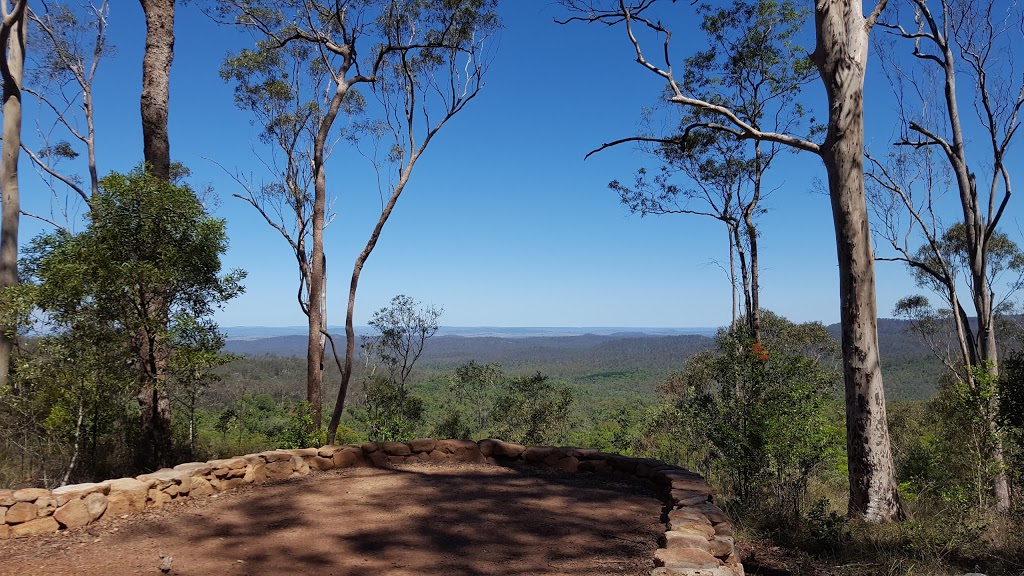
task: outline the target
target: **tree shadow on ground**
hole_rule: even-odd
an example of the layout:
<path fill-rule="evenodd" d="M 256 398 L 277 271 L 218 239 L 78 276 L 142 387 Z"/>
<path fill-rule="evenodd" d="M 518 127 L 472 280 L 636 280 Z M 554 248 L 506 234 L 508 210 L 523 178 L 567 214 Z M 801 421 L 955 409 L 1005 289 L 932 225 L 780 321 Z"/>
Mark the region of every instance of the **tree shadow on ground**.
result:
<path fill-rule="evenodd" d="M 171 573 L 183 575 L 230 574 L 262 575 L 308 573 L 358 576 L 431 574 L 459 576 L 565 574 L 649 574 L 658 539 L 664 530 L 661 501 L 637 485 L 588 476 L 482 466 L 433 467 L 425 466 L 391 470 L 348 469 L 258 488 L 238 494 L 226 493 L 199 506 L 136 527 L 108 546 L 123 546 L 151 556 L 154 571 L 158 563 L 155 548 L 175 558 Z"/>

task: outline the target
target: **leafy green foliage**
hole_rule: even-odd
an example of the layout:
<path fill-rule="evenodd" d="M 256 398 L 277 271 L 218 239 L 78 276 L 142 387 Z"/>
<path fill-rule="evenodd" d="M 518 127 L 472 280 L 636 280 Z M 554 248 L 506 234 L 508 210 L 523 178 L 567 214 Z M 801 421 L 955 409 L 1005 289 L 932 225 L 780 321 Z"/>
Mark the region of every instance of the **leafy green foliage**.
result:
<path fill-rule="evenodd" d="M 35 238 L 28 249 L 22 267 L 25 276 L 27 300 L 40 314 L 47 331 L 40 337 L 34 354 L 23 354 L 17 374 L 19 389 L 10 393 L 24 407 L 33 405 L 34 418 L 69 455 L 61 459 L 75 465 L 82 477 L 92 477 L 103 470 L 104 436 L 115 433 L 130 439 L 131 419 L 130 399 L 143 386 L 156 384 L 163 395 L 173 386 L 192 407 L 205 385 L 214 379 L 211 370 L 224 361 L 218 356 L 224 340 L 208 317 L 216 307 L 241 292 L 242 271 L 220 275 L 220 256 L 228 247 L 223 221 L 209 217 L 189 186 L 156 179 L 140 168 L 126 175 L 113 173 L 102 180 L 100 193 L 93 198 L 86 230 L 76 234 L 61 230 Z M 90 434 L 90 458 L 78 458 Z M 153 445 L 143 445 L 141 450 L 159 450 Z"/>
<path fill-rule="evenodd" d="M 820 324 L 796 325 L 783 318 L 763 312 L 763 342 L 752 341 L 744 328 L 719 332 L 716 351 L 697 355 L 690 359 L 684 370 L 666 383 L 665 391 L 691 432 L 708 444 L 707 465 L 720 475 L 721 480 L 743 506 L 769 506 L 792 519 L 798 518 L 812 475 L 834 465 L 841 455 L 842 431 L 828 412 L 828 399 L 838 382 L 838 372 L 828 364 L 837 347 Z"/>
<path fill-rule="evenodd" d="M 433 306 L 420 307 L 420 303 L 405 295 L 398 295 L 391 300 L 390 305 L 375 312 L 369 324 L 377 333 L 364 338 L 363 349 L 370 370 L 363 384 L 363 397 L 356 407 L 350 408 L 350 414 L 366 431 L 370 439 L 382 441 L 409 440 L 424 415 L 423 402 L 411 393 L 408 387 L 410 376 L 429 338 L 437 332 L 443 310 Z"/>

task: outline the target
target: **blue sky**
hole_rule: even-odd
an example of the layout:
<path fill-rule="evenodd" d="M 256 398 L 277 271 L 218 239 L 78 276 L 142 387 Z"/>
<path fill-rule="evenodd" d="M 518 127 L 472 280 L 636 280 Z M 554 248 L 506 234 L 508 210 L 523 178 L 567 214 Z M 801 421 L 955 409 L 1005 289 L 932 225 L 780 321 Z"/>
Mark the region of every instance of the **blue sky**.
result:
<path fill-rule="evenodd" d="M 362 276 L 355 323 L 361 324 L 399 292 L 445 308 L 444 324 L 455 326 L 614 326 L 687 327 L 724 325 L 730 317 L 730 296 L 724 272 L 713 262 L 728 258 L 723 227 L 710 219 L 684 216 L 647 217 L 631 216 L 606 185 L 611 179 L 629 180 L 646 158 L 626 145 L 584 160 L 585 153 L 607 141 L 635 133 L 641 107 L 656 104 L 663 84 L 636 64 L 622 30 L 583 25 L 559 26 L 552 21 L 561 8 L 548 1 L 515 0 L 501 3 L 504 23 L 483 93 L 441 132 L 420 163 Z M 215 214 L 227 220 L 231 245 L 223 264 L 247 270 L 246 294 L 226 306 L 216 317 L 223 326 L 284 326 L 304 323 L 296 301 L 297 272 L 287 244 L 246 204 L 230 195 L 242 190 L 215 164 L 261 175 L 259 132 L 233 104 L 231 90 L 216 74 L 225 53 L 251 44 L 249 36 L 213 24 L 192 5 L 180 7 L 171 84 L 171 155 L 192 169 L 194 186 L 212 185 L 221 200 Z M 769 212 L 762 221 L 762 305 L 797 321 L 838 322 L 838 281 L 829 198 L 813 191 L 814 180 L 825 176 L 817 157 L 788 155 L 770 177 L 777 190 L 766 202 Z M 142 159 L 138 105 L 144 25 L 137 3 L 115 2 L 109 18 L 110 34 L 118 54 L 102 64 L 96 88 L 99 172 L 129 170 Z M 375 222 L 379 203 L 368 163 L 339 149 L 328 165 L 328 188 L 337 195 L 337 219 L 327 230 L 330 324 L 342 324 L 351 265 Z M 900 265 L 878 264 L 879 314 L 889 316 L 896 299 L 916 290 Z M 868 141 L 887 142 L 893 124 L 886 89 L 876 75 L 867 88 L 880 94 L 870 113 Z M 23 206 L 30 211 L 48 211 L 48 194 L 23 158 Z M 36 110 L 26 106 L 26 140 L 32 141 Z M 25 241 L 45 226 L 25 220 L 21 234 Z M 807 94 L 812 105 L 824 104 L 816 85 Z M 1016 203 L 1006 220 L 1016 239 Z"/>

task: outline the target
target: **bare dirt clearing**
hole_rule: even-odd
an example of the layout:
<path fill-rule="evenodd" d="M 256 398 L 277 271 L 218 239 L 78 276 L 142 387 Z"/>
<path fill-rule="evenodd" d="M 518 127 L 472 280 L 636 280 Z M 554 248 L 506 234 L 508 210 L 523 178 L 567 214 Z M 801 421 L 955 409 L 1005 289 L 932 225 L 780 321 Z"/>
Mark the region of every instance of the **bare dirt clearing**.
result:
<path fill-rule="evenodd" d="M 161 556 L 173 557 L 169 574 L 184 576 L 248 576 L 305 574 L 358 576 L 399 575 L 634 575 L 649 574 L 659 535 L 663 534 L 662 503 L 651 494 L 631 484 L 610 483 L 596 478 L 478 465 L 420 466 L 393 469 L 351 468 L 169 504 L 164 509 L 59 534 L 0 542 L 0 575 L 95 576 L 160 573 Z"/>

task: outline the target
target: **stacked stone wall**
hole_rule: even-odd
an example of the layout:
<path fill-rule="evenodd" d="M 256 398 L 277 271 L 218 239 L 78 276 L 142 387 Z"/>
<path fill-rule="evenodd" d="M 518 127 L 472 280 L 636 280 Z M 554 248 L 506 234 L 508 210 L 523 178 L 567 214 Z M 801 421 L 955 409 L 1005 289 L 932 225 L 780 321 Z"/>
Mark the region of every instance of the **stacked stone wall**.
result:
<path fill-rule="evenodd" d="M 382 468 L 424 462 L 442 463 L 449 462 L 534 467 L 640 481 L 656 491 L 665 504 L 666 532 L 661 546 L 654 555 L 652 576 L 743 576 L 743 568 L 736 553 L 731 522 L 713 502 L 713 491 L 701 475 L 651 459 L 634 458 L 587 449 L 521 445 L 492 439 L 478 441 L 419 439 L 406 442 L 371 442 L 360 445 L 326 446 L 318 449 L 276 450 L 230 458 L 184 464 L 131 478 L 122 478 L 96 483 L 69 485 L 51 490 L 34 488 L 0 491 L 0 539 L 56 532 L 146 511 L 180 499 L 200 497 L 250 484 L 306 476 L 316 471 L 365 466 Z"/>

